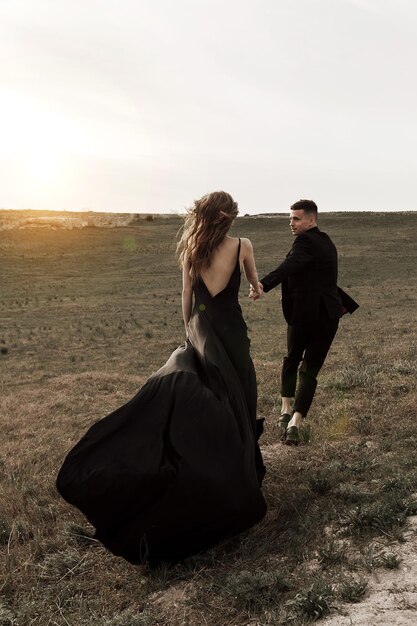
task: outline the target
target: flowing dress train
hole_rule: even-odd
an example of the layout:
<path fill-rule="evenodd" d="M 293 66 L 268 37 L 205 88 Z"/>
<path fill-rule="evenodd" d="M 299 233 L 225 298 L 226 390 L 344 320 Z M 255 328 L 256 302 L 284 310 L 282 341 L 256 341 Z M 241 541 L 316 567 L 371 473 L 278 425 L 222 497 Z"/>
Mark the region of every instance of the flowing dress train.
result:
<path fill-rule="evenodd" d="M 257 440 L 262 429 L 261 420 L 256 420 L 256 377 L 250 354 L 246 327 L 238 301 L 240 281 L 239 242 L 236 266 L 225 289 L 212 298 L 202 278 L 194 285 L 194 304 L 185 344 L 176 349 L 163 367 L 156 372 L 130 401 L 94 424 L 68 454 L 57 476 L 57 488 L 66 501 L 80 509 L 96 529 L 96 537 L 113 553 L 133 563 L 173 561 L 186 557 L 251 527 L 264 516 L 267 508 L 260 487 L 265 471 Z"/>

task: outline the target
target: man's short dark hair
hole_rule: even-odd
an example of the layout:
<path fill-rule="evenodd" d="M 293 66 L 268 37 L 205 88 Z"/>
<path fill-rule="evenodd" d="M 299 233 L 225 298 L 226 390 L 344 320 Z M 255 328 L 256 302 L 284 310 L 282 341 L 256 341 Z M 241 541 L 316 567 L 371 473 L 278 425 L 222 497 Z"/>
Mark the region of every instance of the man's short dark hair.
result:
<path fill-rule="evenodd" d="M 301 199 L 295 203 L 290 207 L 290 210 L 304 210 L 305 213 L 313 214 L 317 218 L 318 211 L 318 207 L 314 201 L 305 199 Z"/>

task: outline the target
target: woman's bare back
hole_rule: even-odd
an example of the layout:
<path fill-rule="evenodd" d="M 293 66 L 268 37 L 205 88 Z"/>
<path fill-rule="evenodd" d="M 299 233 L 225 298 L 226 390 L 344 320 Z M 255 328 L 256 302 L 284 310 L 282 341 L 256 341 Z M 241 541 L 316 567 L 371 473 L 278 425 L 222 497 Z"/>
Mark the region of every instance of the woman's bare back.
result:
<path fill-rule="evenodd" d="M 235 237 L 226 236 L 222 243 L 218 247 L 213 254 L 211 262 L 209 267 L 200 272 L 200 276 L 211 296 L 214 297 L 225 289 L 232 275 L 237 263 L 237 256 L 239 245 L 239 239 Z"/>

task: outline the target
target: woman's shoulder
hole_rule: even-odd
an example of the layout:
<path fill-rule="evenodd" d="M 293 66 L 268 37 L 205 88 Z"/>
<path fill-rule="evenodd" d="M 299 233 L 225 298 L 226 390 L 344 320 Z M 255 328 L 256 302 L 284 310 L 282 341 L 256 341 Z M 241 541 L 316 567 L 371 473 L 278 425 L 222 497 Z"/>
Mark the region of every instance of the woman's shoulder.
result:
<path fill-rule="evenodd" d="M 249 259 L 253 258 L 253 248 L 250 239 L 245 237 L 241 237 L 240 239 L 239 237 L 240 243 L 240 250 L 239 257 L 241 261 L 242 262 L 243 262 Z"/>
<path fill-rule="evenodd" d="M 229 235 L 227 238 L 229 241 L 230 242 L 235 242 L 236 244 L 240 241 L 242 246 L 245 245 L 251 245 L 250 239 L 245 237 L 233 237 Z"/>
<path fill-rule="evenodd" d="M 233 237 L 229 235 L 227 238 L 229 247 L 231 248 L 239 245 L 239 241 L 241 250 L 247 250 L 252 249 L 252 245 L 250 239 L 245 237 Z"/>
<path fill-rule="evenodd" d="M 252 244 L 249 238 L 244 237 L 240 237 L 242 238 L 239 238 L 241 242 L 241 248 L 244 249 L 248 250 L 252 250 Z"/>
<path fill-rule="evenodd" d="M 223 245 L 225 249 L 227 249 L 231 251 L 240 246 L 241 250 L 243 246 L 248 245 L 243 241 L 247 242 L 249 240 L 244 240 L 243 238 L 235 236 L 228 235 L 223 241 Z"/>

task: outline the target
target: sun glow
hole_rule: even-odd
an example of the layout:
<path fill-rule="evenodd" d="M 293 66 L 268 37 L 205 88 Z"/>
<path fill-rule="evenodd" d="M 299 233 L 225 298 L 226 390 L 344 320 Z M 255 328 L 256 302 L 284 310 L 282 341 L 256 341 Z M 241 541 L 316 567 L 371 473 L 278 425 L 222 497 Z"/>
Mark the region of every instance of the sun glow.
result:
<path fill-rule="evenodd" d="M 43 108 L 41 103 L 32 99 L 24 98 L 19 93 L 0 89 L 0 135 L 2 139 L 0 143 L 0 158 L 7 159 L 14 162 L 19 172 L 20 183 L 32 190 L 34 194 L 38 191 L 45 192 L 45 188 L 65 189 L 67 183 L 65 165 L 68 155 L 74 153 L 82 147 L 83 137 L 73 120 L 62 114 Z"/>

